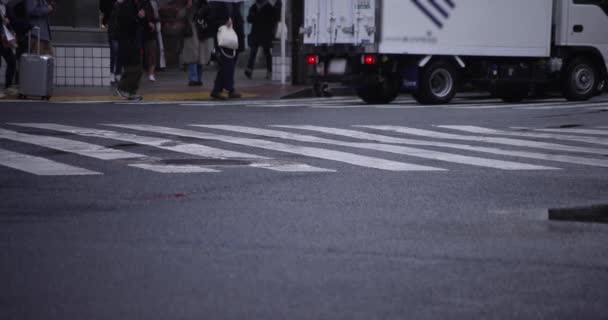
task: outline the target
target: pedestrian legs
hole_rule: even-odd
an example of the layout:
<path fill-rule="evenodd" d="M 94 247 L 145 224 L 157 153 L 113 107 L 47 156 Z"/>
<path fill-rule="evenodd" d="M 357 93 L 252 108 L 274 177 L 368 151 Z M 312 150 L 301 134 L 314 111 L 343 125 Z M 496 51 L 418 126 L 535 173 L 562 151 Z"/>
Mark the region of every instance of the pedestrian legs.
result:
<path fill-rule="evenodd" d="M 187 65 L 188 77 L 189 82 L 189 86 L 201 86 L 202 84 L 202 67 L 200 64 L 192 63 Z"/>
<path fill-rule="evenodd" d="M 245 70 L 245 75 L 250 79 L 252 78 L 253 70 L 254 70 L 255 62 L 256 59 L 259 46 L 256 44 L 251 46 L 250 50 L 250 54 L 248 62 L 246 72 Z"/>
<path fill-rule="evenodd" d="M 270 46 L 265 46 L 263 49 L 264 54 L 266 59 L 266 66 L 267 72 L 266 79 L 269 80 L 272 78 L 272 50 L 271 52 L 272 47 Z"/>
<path fill-rule="evenodd" d="M 241 96 L 235 92 L 234 83 L 234 77 L 236 62 L 236 53 L 234 57 L 227 57 L 225 53 L 230 54 L 233 50 L 224 49 L 220 49 L 220 54 L 218 54 L 218 58 L 219 68 L 216 77 L 214 87 L 212 91 L 212 97 L 217 98 L 221 98 L 220 93 L 224 90 L 228 91 L 229 95 L 229 98 L 238 98 Z"/>
<path fill-rule="evenodd" d="M 5 76 L 5 89 L 7 89 L 11 87 L 13 83 L 15 74 L 16 67 L 16 63 L 15 56 L 12 49 L 8 48 L 0 48 L 0 53 L 2 57 L 6 62 L 7 66 Z"/>

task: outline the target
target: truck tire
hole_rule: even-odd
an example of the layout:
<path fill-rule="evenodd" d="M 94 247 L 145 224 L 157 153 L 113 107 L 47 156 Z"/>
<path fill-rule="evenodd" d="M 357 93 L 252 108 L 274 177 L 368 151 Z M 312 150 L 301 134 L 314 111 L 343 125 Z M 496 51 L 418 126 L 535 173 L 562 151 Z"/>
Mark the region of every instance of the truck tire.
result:
<path fill-rule="evenodd" d="M 599 74 L 595 66 L 589 59 L 582 57 L 578 57 L 569 62 L 563 72 L 562 77 L 562 92 L 566 99 L 570 101 L 585 101 L 591 99 L 596 93 L 597 87 L 599 83 Z"/>
<path fill-rule="evenodd" d="M 417 92 L 413 96 L 419 103 L 427 105 L 447 104 L 453 99 L 456 93 L 457 75 L 456 69 L 453 64 L 443 61 L 435 61 L 426 66 L 421 72 L 419 86 Z"/>
<path fill-rule="evenodd" d="M 400 83 L 399 78 L 393 75 L 376 75 L 368 77 L 364 84 L 356 88 L 356 93 L 366 104 L 388 104 L 395 100 L 399 94 L 400 88 Z"/>

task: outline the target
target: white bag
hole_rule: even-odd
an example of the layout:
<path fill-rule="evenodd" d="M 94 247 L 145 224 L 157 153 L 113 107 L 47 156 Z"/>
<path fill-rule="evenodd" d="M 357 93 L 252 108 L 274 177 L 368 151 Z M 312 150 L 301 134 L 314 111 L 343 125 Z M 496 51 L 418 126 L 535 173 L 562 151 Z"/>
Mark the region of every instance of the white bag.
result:
<path fill-rule="evenodd" d="M 226 26 L 221 26 L 218 31 L 217 38 L 219 47 L 233 50 L 237 50 L 239 46 L 238 40 L 238 36 L 234 29 Z"/>
<path fill-rule="evenodd" d="M 285 36 L 286 40 L 288 37 L 288 29 L 286 23 L 280 22 L 278 22 L 276 27 L 275 38 L 275 39 L 280 40 L 283 33 Z"/>

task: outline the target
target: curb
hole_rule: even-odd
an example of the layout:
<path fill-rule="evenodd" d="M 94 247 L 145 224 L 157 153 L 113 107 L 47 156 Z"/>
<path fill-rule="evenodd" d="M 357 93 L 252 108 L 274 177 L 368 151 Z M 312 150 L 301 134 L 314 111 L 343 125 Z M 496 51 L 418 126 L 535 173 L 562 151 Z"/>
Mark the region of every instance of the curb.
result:
<path fill-rule="evenodd" d="M 548 214 L 549 220 L 564 221 L 580 222 L 597 223 L 608 223 L 608 205 L 595 205 L 591 206 L 570 208 L 549 209 Z"/>

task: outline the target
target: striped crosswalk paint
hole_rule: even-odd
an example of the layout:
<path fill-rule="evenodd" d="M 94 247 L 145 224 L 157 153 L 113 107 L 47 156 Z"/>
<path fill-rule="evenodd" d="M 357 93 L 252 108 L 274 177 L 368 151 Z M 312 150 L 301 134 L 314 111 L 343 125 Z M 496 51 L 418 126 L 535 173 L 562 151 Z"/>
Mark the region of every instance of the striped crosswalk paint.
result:
<path fill-rule="evenodd" d="M 216 172 L 216 170 L 209 169 L 202 167 L 186 166 L 166 165 L 162 164 L 160 159 L 143 155 L 105 147 L 93 144 L 61 138 L 27 134 L 3 129 L 0 129 L 0 139 L 3 139 L 25 143 L 62 151 L 100 160 L 131 160 L 133 161 L 129 166 L 161 173 L 187 173 Z M 155 162 L 159 163 L 154 165 L 148 164 Z M 142 161 L 143 164 L 137 163 Z"/>
<path fill-rule="evenodd" d="M 344 152 L 312 147 L 307 147 L 287 144 L 257 139 L 244 138 L 207 133 L 203 132 L 148 125 L 133 125 L 111 124 L 108 126 L 173 135 L 177 136 L 222 141 L 228 143 L 300 155 L 350 164 L 363 167 L 392 171 L 446 171 L 443 169 L 394 161 L 378 158 L 365 156 Z"/>
<path fill-rule="evenodd" d="M 97 172 L 61 163 L 38 157 L 23 154 L 2 149 L 0 149 L 0 165 L 32 174 L 42 176 L 72 176 L 95 175 L 101 175 L 102 173 Z"/>
<path fill-rule="evenodd" d="M 561 134 L 526 132 L 515 132 L 491 129 L 475 126 L 459 126 L 443 125 L 437 127 L 475 133 L 491 135 L 497 135 L 530 138 L 551 139 L 560 140 L 581 142 L 593 144 L 608 145 L 608 139 L 604 139 L 597 137 L 588 137 L 569 135 Z M 608 153 L 608 150 L 604 151 Z"/>
<path fill-rule="evenodd" d="M 533 129 L 521 127 L 512 127 L 512 129 L 534 130 L 535 131 L 543 132 L 566 133 L 571 134 L 594 135 L 607 135 L 608 137 L 608 131 L 604 130 L 586 129 L 565 128 L 555 129 Z"/>
<path fill-rule="evenodd" d="M 214 148 L 198 144 L 183 143 L 179 141 L 117 132 L 113 131 L 77 127 L 58 124 L 32 123 L 20 123 L 15 125 L 51 130 L 70 133 L 82 136 L 111 139 L 139 144 L 180 153 L 198 156 L 206 158 L 242 160 L 250 162 L 252 166 L 280 172 L 293 172 L 296 167 L 302 172 L 333 172 L 334 170 L 315 167 L 303 164 L 288 163 L 275 161 L 270 158 L 244 153 Z M 143 168 L 150 168 L 148 165 Z"/>
<path fill-rule="evenodd" d="M 534 148 L 559 151 L 584 153 L 604 155 L 608 154 L 608 150 L 604 149 L 581 147 L 550 143 L 541 142 L 509 138 L 495 137 L 487 137 L 477 135 L 473 136 L 453 134 L 427 130 L 399 126 L 381 125 L 357 125 L 354 127 L 359 127 L 394 132 L 412 135 L 423 136 L 427 138 L 432 138 L 452 140 L 460 140 L 509 145 L 521 147 Z"/>
<path fill-rule="evenodd" d="M 440 147 L 500 155 L 558 162 L 601 167 L 608 167 L 608 160 L 588 158 L 574 156 L 547 154 L 533 152 L 513 150 L 505 150 L 497 148 L 475 146 L 442 142 L 429 141 L 423 140 L 407 139 L 382 135 L 353 130 L 324 127 L 309 125 L 279 125 L 275 127 L 288 128 L 318 132 L 348 137 L 385 143 L 414 145 L 421 146 Z"/>
<path fill-rule="evenodd" d="M 230 131 L 255 135 L 292 140 L 309 143 L 317 143 L 372 150 L 392 153 L 414 157 L 468 165 L 484 167 L 507 170 L 548 170 L 557 168 L 526 164 L 522 163 L 459 155 L 423 149 L 375 143 L 355 143 L 328 139 L 274 130 L 262 129 L 238 126 L 220 125 L 194 125 L 200 127 Z"/>

